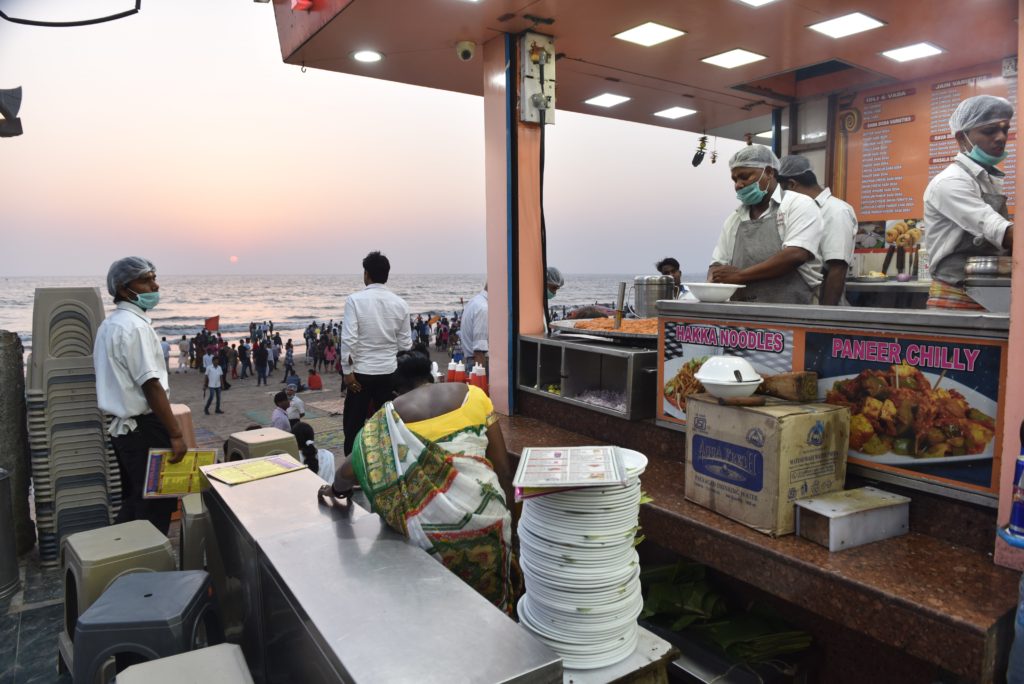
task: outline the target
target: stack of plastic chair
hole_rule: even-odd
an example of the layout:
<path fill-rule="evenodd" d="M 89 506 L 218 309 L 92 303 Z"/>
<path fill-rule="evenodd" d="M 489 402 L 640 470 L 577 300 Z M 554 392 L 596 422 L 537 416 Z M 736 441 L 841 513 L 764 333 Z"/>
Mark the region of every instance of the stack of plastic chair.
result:
<path fill-rule="evenodd" d="M 32 476 L 41 561 L 44 567 L 57 567 L 61 539 L 70 534 L 109 525 L 120 506 L 121 490 L 118 467 L 106 434 L 107 420 L 98 408 L 92 355 L 95 334 L 105 315 L 98 288 L 38 288 L 35 294 L 32 347 L 27 386 L 28 423 L 32 464 Z"/>
<path fill-rule="evenodd" d="M 175 570 L 176 564 L 170 541 L 149 522 L 140 520 L 75 534 L 66 538 L 62 543 L 61 565 L 64 582 L 64 628 L 59 638 L 58 649 L 61 663 L 70 671 L 73 666 L 73 639 L 78 619 L 104 592 L 119 577 L 132 573 L 155 573 Z"/>
<path fill-rule="evenodd" d="M 74 642 L 73 682 L 94 682 L 98 673 L 103 672 L 108 658 L 114 657 L 121 663 L 154 660 L 221 643 L 223 639 L 209 576 L 205 571 L 176 571 L 156 573 L 134 573 L 119 578 L 78 618 Z"/>
<path fill-rule="evenodd" d="M 217 682 L 217 684 L 252 684 L 253 681 L 240 647 L 234 644 L 221 644 L 132 666 L 117 674 L 117 684 L 181 684 L 185 682 Z"/>

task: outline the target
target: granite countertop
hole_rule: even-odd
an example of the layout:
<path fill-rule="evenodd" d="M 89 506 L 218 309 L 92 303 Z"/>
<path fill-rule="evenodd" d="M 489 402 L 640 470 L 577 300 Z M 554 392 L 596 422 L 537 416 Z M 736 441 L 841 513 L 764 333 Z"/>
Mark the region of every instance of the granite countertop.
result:
<path fill-rule="evenodd" d="M 836 553 L 794 535 L 772 538 L 684 499 L 684 462 L 653 456 L 642 479 L 643 488 L 655 501 L 642 507 L 641 520 L 645 535 L 657 543 L 772 594 L 969 679 L 985 681 L 992 678 L 999 636 L 1012 629 L 1012 612 L 1016 605 L 1018 574 L 993 564 L 991 556 L 922 534 L 914 533 Z M 510 453 L 517 454 L 526 446 L 594 444 L 596 440 L 537 420 L 518 416 L 500 420 Z"/>

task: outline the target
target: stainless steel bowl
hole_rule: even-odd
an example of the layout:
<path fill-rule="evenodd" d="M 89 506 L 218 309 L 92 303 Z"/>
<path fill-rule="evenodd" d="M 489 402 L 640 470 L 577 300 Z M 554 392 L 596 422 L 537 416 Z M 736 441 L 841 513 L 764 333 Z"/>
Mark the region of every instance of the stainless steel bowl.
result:
<path fill-rule="evenodd" d="M 1012 257 L 1006 256 L 980 256 L 978 257 L 969 257 L 966 262 L 965 271 L 966 275 L 1010 275 L 1012 270 Z"/>

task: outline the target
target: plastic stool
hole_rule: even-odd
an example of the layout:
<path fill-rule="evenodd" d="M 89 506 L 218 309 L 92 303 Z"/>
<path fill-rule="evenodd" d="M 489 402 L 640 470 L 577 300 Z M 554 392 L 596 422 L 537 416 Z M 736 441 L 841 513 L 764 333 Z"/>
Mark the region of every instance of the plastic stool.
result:
<path fill-rule="evenodd" d="M 159 572 L 176 570 L 171 542 L 148 521 L 140 520 L 72 534 L 63 540 L 61 558 L 62 574 L 64 578 L 65 617 L 63 630 L 58 642 L 60 658 L 69 670 L 73 670 L 73 639 L 78 618 L 119 576 L 139 572 Z"/>
<path fill-rule="evenodd" d="M 204 684 L 208 682 L 216 682 L 220 684 L 254 684 L 239 646 L 232 644 L 222 644 L 190 652 L 131 666 L 117 675 L 117 684 Z"/>
<path fill-rule="evenodd" d="M 183 496 L 181 500 L 183 514 L 180 532 L 179 558 L 182 570 L 205 569 L 207 564 L 207 541 L 210 523 L 209 514 L 203 503 L 201 494 L 196 493 Z"/>
<path fill-rule="evenodd" d="M 158 573 L 136 573 L 121 577 L 79 617 L 75 632 L 73 679 L 76 684 L 92 684 L 109 657 L 135 661 L 153 660 L 186 652 L 222 641 L 208 574 L 204 571 L 175 571 Z"/>

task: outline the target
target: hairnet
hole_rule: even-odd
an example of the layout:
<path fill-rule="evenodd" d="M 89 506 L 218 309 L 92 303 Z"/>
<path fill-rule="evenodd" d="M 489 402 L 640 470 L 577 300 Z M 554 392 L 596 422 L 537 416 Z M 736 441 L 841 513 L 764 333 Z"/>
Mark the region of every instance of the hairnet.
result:
<path fill-rule="evenodd" d="M 959 132 L 965 131 L 998 121 L 1011 119 L 1014 113 L 1013 105 L 1006 99 L 990 95 L 979 95 L 961 101 L 952 115 L 949 121 L 951 131 L 954 135 Z"/>
<path fill-rule="evenodd" d="M 120 259 L 111 265 L 107 275 L 107 288 L 110 295 L 116 298 L 119 288 L 137 278 L 155 270 L 154 264 L 145 258 L 132 256 Z"/>
<path fill-rule="evenodd" d="M 545 283 L 555 285 L 561 288 L 564 284 L 564 279 L 558 268 L 549 266 L 546 271 L 546 278 Z"/>
<path fill-rule="evenodd" d="M 743 147 L 737 153 L 733 155 L 729 162 L 730 170 L 739 167 L 764 168 L 770 167 L 778 171 L 780 163 L 778 159 L 771 149 L 763 145 L 756 144 Z"/>
<path fill-rule="evenodd" d="M 807 158 L 800 155 L 788 155 L 781 158 L 778 174 L 780 178 L 794 178 L 800 176 L 808 171 L 812 171 L 811 163 Z"/>

